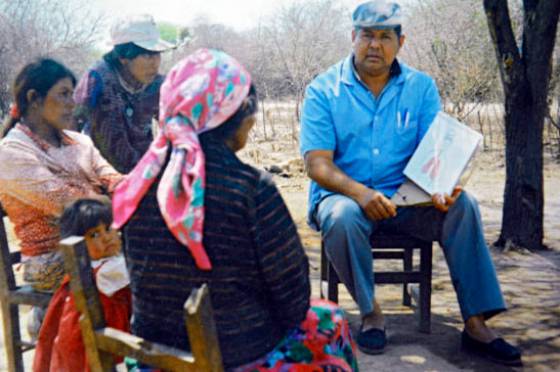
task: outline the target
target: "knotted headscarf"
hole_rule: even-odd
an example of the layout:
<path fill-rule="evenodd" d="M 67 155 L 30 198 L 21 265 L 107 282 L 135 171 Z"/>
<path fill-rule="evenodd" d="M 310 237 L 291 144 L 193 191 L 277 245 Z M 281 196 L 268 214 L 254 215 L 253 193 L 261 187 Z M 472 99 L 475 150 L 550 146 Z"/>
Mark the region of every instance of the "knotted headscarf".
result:
<path fill-rule="evenodd" d="M 114 227 L 119 228 L 125 224 L 136 210 L 140 202 L 164 167 L 169 147 L 172 148 L 170 158 L 163 172 L 157 191 L 157 199 L 163 217 L 169 229 L 179 242 L 188 247 L 198 268 L 205 270 L 211 270 L 211 263 L 202 244 L 204 216 L 205 160 L 197 135 L 217 127 L 222 124 L 236 112 L 248 95 L 251 83 L 249 73 L 232 57 L 220 51 L 204 49 L 199 49 L 174 66 L 167 76 L 161 88 L 160 99 L 159 132 L 146 153 L 127 177 L 118 186 L 113 195 Z"/>

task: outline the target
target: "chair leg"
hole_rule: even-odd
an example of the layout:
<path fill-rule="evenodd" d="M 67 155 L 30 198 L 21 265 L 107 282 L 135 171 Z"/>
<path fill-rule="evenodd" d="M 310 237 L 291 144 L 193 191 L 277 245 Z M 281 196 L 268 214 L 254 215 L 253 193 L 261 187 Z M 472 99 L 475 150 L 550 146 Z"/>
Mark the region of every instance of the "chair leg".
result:
<path fill-rule="evenodd" d="M 321 241 L 320 262 L 320 299 L 324 299 L 329 295 L 325 293 L 325 289 L 324 287 L 328 282 L 328 272 L 327 274 L 328 266 L 328 260 L 326 256 L 324 245 L 323 241 Z"/>
<path fill-rule="evenodd" d="M 334 303 L 338 303 L 338 286 L 339 280 L 336 272 L 334 268 L 330 262 L 328 264 L 327 283 L 328 281 L 328 299 Z"/>
<path fill-rule="evenodd" d="M 419 323 L 419 328 L 420 332 L 427 333 L 431 333 L 431 286 L 432 264 L 432 243 L 429 243 L 421 247 L 420 258 L 420 270 L 422 277 L 420 285 Z"/>
<path fill-rule="evenodd" d="M 19 321 L 19 310 L 17 305 L 12 305 L 7 302 L 7 300 L 1 300 L 2 304 L 1 308 L 3 321 L 4 343 L 7 360 L 7 367 L 9 372 L 23 372 L 24 370 L 23 358 L 21 346 L 21 337 Z"/>
<path fill-rule="evenodd" d="M 325 243 L 321 242 L 321 262 L 320 275 L 321 279 L 320 288 L 320 295 L 323 300 L 325 296 L 323 289 L 323 283 L 326 282 L 327 286 L 327 293 L 326 295 L 327 299 L 333 302 L 338 303 L 338 286 L 339 280 L 335 270 L 331 263 L 328 260 L 325 250 L 324 244 Z"/>
<path fill-rule="evenodd" d="M 404 254 L 403 259 L 403 268 L 404 272 L 412 272 L 413 268 L 413 249 L 405 248 L 403 254 Z M 403 305 L 410 307 L 411 305 L 411 297 L 408 290 L 408 282 L 405 281 L 403 284 Z"/>

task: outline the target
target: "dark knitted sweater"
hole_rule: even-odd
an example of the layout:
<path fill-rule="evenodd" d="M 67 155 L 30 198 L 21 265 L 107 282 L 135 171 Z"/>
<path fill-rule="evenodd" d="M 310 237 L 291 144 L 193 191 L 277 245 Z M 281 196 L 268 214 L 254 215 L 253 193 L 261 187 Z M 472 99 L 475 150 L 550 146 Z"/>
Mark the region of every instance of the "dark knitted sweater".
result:
<path fill-rule="evenodd" d="M 134 333 L 151 340 L 188 350 L 189 346 L 183 319 L 183 304 L 194 287 L 208 283 L 225 368 L 232 368 L 255 360 L 269 352 L 291 328 L 296 327 L 304 319 L 309 306 L 310 288 L 308 272 L 308 262 L 292 219 L 281 197 L 269 176 L 243 163 L 224 144 L 201 139 L 206 158 L 206 172 L 204 245 L 213 267 L 211 271 L 198 271 L 187 248 L 178 243 L 167 229 L 158 209 L 156 197 L 157 183 L 152 187 L 126 228 L 126 254 L 131 276 L 131 288 L 133 293 Z"/>
<path fill-rule="evenodd" d="M 76 89 L 74 96 L 77 105 L 76 116 L 81 126 L 86 125 L 90 129 L 88 133 L 104 158 L 119 172 L 125 174 L 131 171 L 147 150 L 152 140 L 152 119 L 158 117 L 159 90 L 163 80 L 162 76 L 158 75 L 153 82 L 141 91 L 133 93 L 125 89 L 119 79 L 117 72 L 104 61 L 100 61 L 83 76 Z"/>

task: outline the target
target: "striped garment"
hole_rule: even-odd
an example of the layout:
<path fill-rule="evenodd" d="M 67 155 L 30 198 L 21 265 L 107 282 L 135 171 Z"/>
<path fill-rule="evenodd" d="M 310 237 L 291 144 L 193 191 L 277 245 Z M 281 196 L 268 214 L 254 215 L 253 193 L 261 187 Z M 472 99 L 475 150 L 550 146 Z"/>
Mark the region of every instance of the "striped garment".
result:
<path fill-rule="evenodd" d="M 74 97 L 77 105 L 76 114 L 80 127 L 84 127 L 103 156 L 120 173 L 126 174 L 135 166 L 148 148 L 152 140 L 152 118 L 158 118 L 159 90 L 164 78 L 159 74 L 153 82 L 140 91 L 133 92 L 126 88 L 115 70 L 102 60 L 95 65 L 82 77 L 75 90 Z"/>
<path fill-rule="evenodd" d="M 126 237 L 125 251 L 131 275 L 134 321 L 132 328 L 134 333 L 147 339 L 184 349 L 189 347 L 183 320 L 183 304 L 193 288 L 208 282 L 225 368 L 236 367 L 256 360 L 271 351 L 291 329 L 295 328 L 305 319 L 309 304 L 310 291 L 308 262 L 292 219 L 281 197 L 269 176 L 243 163 L 225 145 L 213 141 L 203 134 L 200 141 L 206 157 L 205 223 L 203 244 L 213 265 L 211 272 L 198 270 L 189 251 L 172 236 L 161 217 L 156 198 L 157 183 L 153 186 L 124 230 Z"/>

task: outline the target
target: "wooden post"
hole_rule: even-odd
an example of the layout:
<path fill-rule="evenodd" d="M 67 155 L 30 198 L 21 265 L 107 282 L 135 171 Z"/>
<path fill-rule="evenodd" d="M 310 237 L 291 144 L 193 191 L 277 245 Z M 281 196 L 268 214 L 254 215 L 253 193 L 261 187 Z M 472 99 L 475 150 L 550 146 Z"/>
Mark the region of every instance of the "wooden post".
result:
<path fill-rule="evenodd" d="M 420 332 L 427 333 L 431 333 L 431 293 L 432 275 L 431 277 L 432 269 L 432 254 L 433 246 L 432 242 L 427 242 L 420 248 L 420 270 L 422 277 L 420 283 L 420 289 L 419 314 L 420 318 L 419 327 Z"/>
<path fill-rule="evenodd" d="M 12 263 L 7 236 L 3 219 L 5 214 L 0 206 L 0 296 L 5 350 L 7 358 L 7 367 L 9 372 L 17 372 L 24 371 L 22 352 L 20 347 L 21 335 L 19 321 L 18 305 L 11 304 L 9 299 L 10 291 L 15 290 L 16 286 L 12 267 Z"/>
<path fill-rule="evenodd" d="M 111 371 L 114 364 L 113 356 L 109 353 L 99 350 L 96 339 L 95 331 L 104 328 L 105 324 L 102 307 L 99 298 L 97 290 L 93 277 L 90 260 L 83 237 L 69 237 L 60 242 L 60 248 L 64 255 L 64 260 L 66 273 L 69 274 L 71 279 L 70 284 L 75 303 L 78 310 L 81 314 L 79 321 L 87 357 L 90 368 L 92 372 L 96 372 Z"/>
<path fill-rule="evenodd" d="M 185 303 L 185 319 L 191 350 L 195 361 L 196 369 L 201 371 L 216 372 L 223 372 L 222 357 L 220 351 L 210 298 L 208 288 L 206 283 L 199 288 L 195 288 Z"/>

